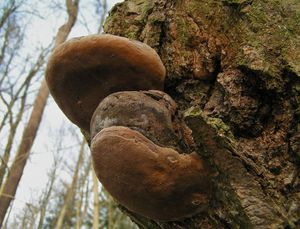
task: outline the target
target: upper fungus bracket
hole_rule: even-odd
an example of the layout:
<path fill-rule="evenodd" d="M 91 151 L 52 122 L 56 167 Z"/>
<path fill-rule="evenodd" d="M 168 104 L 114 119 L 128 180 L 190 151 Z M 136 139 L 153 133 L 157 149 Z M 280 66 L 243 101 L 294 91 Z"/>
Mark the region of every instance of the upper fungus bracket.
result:
<path fill-rule="evenodd" d="M 112 35 L 104 34 L 106 35 L 94 35 L 73 39 L 58 46 L 52 54 L 49 60 L 46 71 L 46 80 L 51 93 L 55 101 L 68 118 L 83 130 L 89 131 L 90 120 L 94 112 L 100 101 L 110 94 L 119 91 L 149 90 L 153 89 L 158 90 L 163 90 L 166 69 L 154 49 L 143 43 Z"/>

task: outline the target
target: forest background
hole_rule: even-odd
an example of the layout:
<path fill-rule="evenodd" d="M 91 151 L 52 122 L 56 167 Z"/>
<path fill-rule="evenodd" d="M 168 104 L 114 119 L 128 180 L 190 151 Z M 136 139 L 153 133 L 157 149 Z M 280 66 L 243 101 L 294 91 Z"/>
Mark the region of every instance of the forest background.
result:
<path fill-rule="evenodd" d="M 102 32 L 102 24 L 109 11 L 119 0 L 107 0 L 65 1 L 5 0 L 0 2 L 0 140 L 0 179 L 1 193 L 0 202 L 8 200 L 9 208 L 4 209 L 5 204 L 1 204 L 1 214 L 4 218 L 0 220 L 3 228 L 100 228 L 135 228 L 134 224 L 118 211 L 111 199 L 99 185 L 93 174 L 89 151 L 81 134 L 64 116 L 51 97 L 47 99 L 47 103 L 41 114 L 42 118 L 40 123 L 37 127 L 37 133 L 32 146 L 28 148 L 27 156 L 20 157 L 20 149 L 33 112 L 37 95 L 44 76 L 44 72 L 48 57 L 53 47 L 64 40 L 59 40 L 58 30 L 62 30 L 62 25 L 69 25 L 69 34 L 65 33 L 68 39 L 75 37 Z M 10 169 L 16 161 L 27 158 L 19 181 L 7 177 L 12 173 Z M 16 195 L 6 194 L 4 186 L 13 181 L 17 183 Z M 77 15 L 73 19 L 70 5 L 77 10 Z"/>

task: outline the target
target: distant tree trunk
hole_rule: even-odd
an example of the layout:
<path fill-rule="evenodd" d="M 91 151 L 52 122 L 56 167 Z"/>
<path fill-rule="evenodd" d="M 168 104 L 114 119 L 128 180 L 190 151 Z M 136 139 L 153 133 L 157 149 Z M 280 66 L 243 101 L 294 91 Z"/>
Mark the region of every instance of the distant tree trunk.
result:
<path fill-rule="evenodd" d="M 29 222 L 29 226 L 26 228 L 30 229 L 34 229 L 37 215 L 38 213 L 38 209 L 31 209 L 31 212 Z"/>
<path fill-rule="evenodd" d="M 11 167 L 7 178 L 0 193 L 0 228 L 2 224 L 6 213 L 12 198 L 7 196 L 15 196 L 16 191 L 28 158 L 29 158 L 30 152 L 32 146 L 41 121 L 44 109 L 45 108 L 49 92 L 49 91 L 46 83 L 44 79 L 41 84 L 40 88 L 33 106 L 32 112 L 30 116 L 29 120 L 24 130 L 20 144 L 16 154 L 15 159 Z M 72 28 L 76 21 L 78 9 L 79 0 L 66 0 L 66 4 L 68 13 L 68 19 L 66 23 L 60 27 L 56 37 L 55 46 L 60 44 L 65 41 Z"/>
<path fill-rule="evenodd" d="M 63 205 L 58 216 L 58 218 L 56 222 L 55 229 L 62 229 L 63 227 L 64 220 L 67 213 L 67 211 L 75 196 L 75 192 L 79 174 L 80 166 L 81 168 L 84 157 L 84 149 L 86 141 L 84 139 L 81 144 L 78 158 L 72 178 L 72 181 L 68 188 L 65 194 L 64 201 Z"/>
<path fill-rule="evenodd" d="M 89 185 L 88 180 L 90 179 L 88 179 L 91 169 L 91 160 L 88 160 L 86 167 L 84 172 L 80 178 L 80 181 L 78 182 L 77 189 L 76 193 L 79 195 L 77 199 L 78 199 L 76 205 L 76 229 L 78 229 L 82 228 L 82 224 L 84 219 L 85 219 L 87 212 L 87 205 L 84 205 L 84 199 L 89 197 L 87 196 L 86 195 L 86 188 L 87 190 Z M 82 209 L 83 206 L 83 211 Z"/>
<path fill-rule="evenodd" d="M 105 19 L 107 11 L 107 0 L 97 0 L 97 7 L 99 7 L 98 12 L 99 10 L 100 20 L 99 25 L 97 33 L 101 33 L 103 30 L 103 26 Z"/>
<path fill-rule="evenodd" d="M 14 204 L 10 205 L 7 215 L 7 216 L 4 223 L 2 228 L 4 229 L 8 229 L 8 221 L 11 213 L 12 211 L 13 205 Z"/>
<path fill-rule="evenodd" d="M 9 118 L 9 133 L 7 139 L 7 141 L 1 161 L 0 168 L 0 187 L 1 187 L 8 167 L 8 163 L 18 127 L 23 117 L 24 112 L 25 108 L 28 91 L 32 80 L 42 67 L 45 62 L 46 50 L 42 50 L 37 60 L 34 65 L 30 70 L 24 81 L 20 86 L 16 93 L 12 97 L 10 101 L 7 105 L 7 112 L 4 116 L 3 120 L 1 122 L 0 133 L 2 125 L 4 125 L 5 119 Z M 14 106 L 20 96 L 20 94 L 23 90 L 23 94 L 21 96 L 20 106 L 15 118 L 14 119 L 15 112 L 13 112 Z"/>
<path fill-rule="evenodd" d="M 42 229 L 43 227 L 44 220 L 46 213 L 47 208 L 50 198 L 52 192 L 54 187 L 54 183 L 57 177 L 57 172 L 59 160 L 55 159 L 54 164 L 49 175 L 49 180 L 47 186 L 41 201 L 40 209 L 39 209 L 40 211 L 39 216 L 40 214 L 39 220 L 37 225 L 37 229 Z"/>
<path fill-rule="evenodd" d="M 300 6 L 298 0 L 283 1 L 263 0 L 151 0 L 128 0 L 116 5 L 112 10 L 104 27 L 104 32 L 140 40 L 155 48 L 161 57 L 167 69 L 167 78 L 164 89 L 177 102 L 180 113 L 184 116 L 186 123 L 193 132 L 193 136 L 198 148 L 197 152 L 211 167 L 214 192 L 208 209 L 186 220 L 179 222 L 158 222 L 150 220 L 125 209 L 129 216 L 142 228 L 190 228 L 300 228 L 300 222 L 300 84 Z"/>
<path fill-rule="evenodd" d="M 2 159 L 1 157 L 0 172 L 0 187 L 1 187 L 7 170 L 8 168 L 8 163 L 10 156 L 13 143 L 16 134 L 17 128 L 22 119 L 24 112 L 26 99 L 29 86 L 29 82 L 30 83 L 29 81 L 24 92 L 21 99 L 21 106 L 19 110 L 15 121 L 13 121 L 13 118 L 11 114 L 9 120 L 10 126 L 10 130 L 8 136 L 7 142 L 4 151 Z M 11 109 L 8 113 L 12 113 Z"/>
<path fill-rule="evenodd" d="M 98 180 L 96 176 L 95 172 L 92 168 L 93 187 L 94 204 L 93 213 L 93 229 L 98 229 L 99 227 L 99 212 L 100 214 L 99 205 L 99 195 Z"/>
<path fill-rule="evenodd" d="M 40 215 L 37 227 L 37 229 L 41 229 L 43 225 L 44 220 L 46 212 L 46 208 L 48 205 L 50 196 L 52 192 L 53 188 L 53 186 L 55 179 L 54 175 L 56 175 L 55 173 L 51 176 L 47 191 L 46 192 L 40 208 Z"/>
<path fill-rule="evenodd" d="M 90 205 L 90 193 L 91 195 L 90 186 L 90 181 L 87 176 L 86 184 L 85 182 L 85 187 L 83 187 L 83 192 L 82 194 L 84 199 L 83 204 L 83 210 L 80 217 L 80 226 L 82 223 L 86 223 L 88 221 L 86 220 L 88 217 L 88 213 Z M 89 163 L 89 170 L 91 170 L 91 160 Z M 92 222 L 91 223 L 92 225 Z"/>
<path fill-rule="evenodd" d="M 23 211 L 21 224 L 21 228 L 26 228 L 27 226 L 28 216 L 28 212 L 29 210 L 26 206 L 25 209 Z"/>
<path fill-rule="evenodd" d="M 3 152 L 0 152 L 0 187 L 2 186 L 3 180 L 7 171 L 11 150 L 18 126 L 23 117 L 24 109 L 25 109 L 27 92 L 31 84 L 32 79 L 40 69 L 44 62 L 40 59 L 44 59 L 42 54 L 44 53 L 43 50 L 38 58 L 38 61 L 33 64 L 27 76 L 23 76 L 22 71 L 16 71 L 15 62 L 18 57 L 21 50 L 21 45 L 24 39 L 24 29 L 20 21 L 16 9 L 21 6 L 24 2 L 7 1 L 3 3 L 0 16 L 0 90 L 1 112 L 3 115 L 0 121 L 0 134 L 4 128 L 8 131 L 8 135 L 2 135 L 1 143 L 6 142 Z M 25 68 L 29 65 L 26 60 L 18 69 Z M 19 79 L 17 84 L 14 79 Z"/>

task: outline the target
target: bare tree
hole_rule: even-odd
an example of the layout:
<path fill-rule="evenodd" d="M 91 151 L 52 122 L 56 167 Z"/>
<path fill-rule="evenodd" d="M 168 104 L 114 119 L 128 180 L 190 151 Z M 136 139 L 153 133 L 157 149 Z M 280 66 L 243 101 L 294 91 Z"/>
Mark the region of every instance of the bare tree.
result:
<path fill-rule="evenodd" d="M 31 84 L 32 79 L 33 79 L 44 65 L 45 63 L 45 58 L 49 50 L 47 49 L 41 51 L 41 53 L 38 57 L 37 60 L 29 71 L 22 84 L 20 85 L 15 93 L 10 93 L 9 103 L 6 101 L 1 91 L 0 92 L 0 98 L 6 106 L 6 112 L 1 122 L 1 126 L 2 128 L 6 119 L 8 119 L 9 129 L 8 137 L 7 138 L 7 142 L 3 153 L 1 157 L 0 172 L 0 187 L 1 187 L 6 171 L 8 167 L 8 163 L 10 156 L 17 129 L 22 119 L 25 110 L 26 100 L 28 94 L 28 90 Z M 19 99 L 20 106 L 18 110 L 16 115 L 14 115 L 13 109 L 16 109 L 14 105 Z M 0 129 L 1 132 L 1 127 Z"/>
<path fill-rule="evenodd" d="M 81 144 L 78 159 L 75 168 L 72 178 L 72 182 L 71 183 L 67 188 L 64 199 L 64 202 L 61 208 L 55 227 L 55 229 L 59 229 L 63 228 L 64 221 L 67 210 L 72 202 L 75 196 L 76 192 L 76 187 L 78 180 L 79 173 L 80 167 L 81 167 L 84 160 L 84 155 L 86 142 L 84 139 Z"/>
<path fill-rule="evenodd" d="M 18 9 L 23 2 L 24 1 L 19 1 L 19 2 L 16 0 L 12 0 L 8 1 L 4 1 L 3 3 L 4 5 L 1 10 L 0 25 L 0 29 L 2 29 L 2 28 L 11 15 Z"/>
<path fill-rule="evenodd" d="M 92 169 L 93 187 L 93 197 L 94 201 L 93 215 L 93 229 L 98 229 L 99 227 L 99 215 L 100 209 L 99 202 L 99 187 L 98 182 L 99 182 L 96 176 L 94 169 Z"/>
<path fill-rule="evenodd" d="M 43 113 L 49 93 L 49 90 L 45 81 L 43 80 L 40 87 L 35 101 L 33 107 L 29 120 L 24 130 L 21 142 L 18 148 L 15 159 L 11 167 L 10 172 L 1 191 L 0 196 L 0 226 L 2 225 L 3 221 L 11 200 L 7 195 L 14 196 L 16 192 L 18 185 L 23 173 L 24 168 L 29 157 L 31 148 L 38 130 L 39 125 L 41 121 Z M 66 23 L 59 28 L 56 38 L 55 43 L 55 47 L 65 41 L 72 28 L 76 21 L 78 9 L 79 0 L 66 0 L 67 11 L 68 15 L 68 19 Z"/>
<path fill-rule="evenodd" d="M 100 209 L 99 207 L 100 212 L 105 211 L 105 212 L 104 216 L 100 216 L 99 224 L 100 228 L 104 227 L 110 229 L 135 229 L 137 228 L 136 224 L 131 221 L 129 217 L 124 214 L 119 208 L 118 210 L 118 205 L 103 187 L 102 186 L 100 193 Z"/>
<path fill-rule="evenodd" d="M 10 217 L 11 211 L 12 213 L 13 204 L 11 204 L 9 208 L 8 213 L 7 213 L 5 221 L 2 228 L 4 229 L 8 229 L 8 222 Z"/>
<path fill-rule="evenodd" d="M 6 52 L 7 54 L 7 50 L 11 45 L 11 41 L 13 40 L 15 45 L 18 46 L 20 45 L 20 40 L 24 39 L 23 38 L 22 36 L 19 36 L 21 31 L 21 27 L 18 25 L 16 16 L 17 10 L 23 3 L 23 0 L 20 1 L 16 0 L 13 0 L 9 1 L 4 1 L 3 4 L 1 11 L 0 18 L 0 38 L 1 42 L 0 53 L 0 66 L 1 66 L 5 57 Z M 12 36 L 15 38 L 11 40 Z M 1 82 L 2 82 L 2 78 L 0 81 Z M 1 83 L 0 82 L 0 87 L 1 87 Z"/>
<path fill-rule="evenodd" d="M 60 160 L 60 158 L 57 153 L 56 156 L 55 160 L 54 158 L 54 163 L 50 172 L 49 173 L 48 177 L 49 177 L 48 183 L 47 183 L 45 192 L 43 194 L 40 205 L 39 210 L 39 219 L 37 227 L 37 229 L 41 229 L 43 226 L 44 220 L 46 213 L 47 207 L 49 203 L 50 199 L 54 186 L 54 182 L 56 181 L 57 175 L 57 171 Z M 60 151 L 60 149 L 58 149 L 58 154 Z"/>
<path fill-rule="evenodd" d="M 101 33 L 103 31 L 103 27 L 104 21 L 106 17 L 107 11 L 107 0 L 96 0 L 96 6 L 97 12 L 100 16 L 99 26 L 98 29 L 97 33 Z"/>
<path fill-rule="evenodd" d="M 76 190 L 77 195 L 76 206 L 76 229 L 80 229 L 82 226 L 83 220 L 85 217 L 87 213 L 87 208 L 88 206 L 84 203 L 86 203 L 85 199 L 90 197 L 88 196 L 90 195 L 87 196 L 86 190 L 89 189 L 89 182 L 88 178 L 91 170 L 91 161 L 92 160 L 88 159 L 85 164 L 85 168 L 82 174 L 79 179 Z"/>
<path fill-rule="evenodd" d="M 87 163 L 86 170 L 82 178 L 86 176 L 87 175 L 85 182 L 85 185 L 82 186 L 82 189 L 80 193 L 81 204 L 83 208 L 80 214 L 82 215 L 78 216 L 76 216 L 77 220 L 77 228 L 82 227 L 82 225 L 92 225 L 94 221 L 90 220 L 88 212 L 90 208 L 91 198 L 90 181 L 91 167 L 92 169 L 91 159 L 88 159 Z"/>
<path fill-rule="evenodd" d="M 4 112 L 4 116 L 5 117 L 1 118 L 0 131 L 1 132 L 9 117 L 12 117 L 12 108 L 20 96 L 29 80 L 28 79 L 22 80 L 24 79 L 23 75 L 25 75 L 24 70 L 29 63 L 28 59 L 23 62 L 22 66 L 17 66 L 21 69 L 18 77 L 14 76 L 16 73 L 16 63 L 19 56 L 18 54 L 22 45 L 24 37 L 24 29 L 22 28 L 22 24 L 19 24 L 19 15 L 16 14 L 16 5 L 15 1 L 12 1 L 8 3 L 7 2 L 8 6 L 4 6 L 2 18 L 5 17 L 3 20 L 2 28 L 0 28 L 0 42 L 1 46 L 0 51 L 0 89 L 1 95 L 0 100 L 1 108 L 1 112 Z M 18 82 L 21 80 L 24 82 Z"/>

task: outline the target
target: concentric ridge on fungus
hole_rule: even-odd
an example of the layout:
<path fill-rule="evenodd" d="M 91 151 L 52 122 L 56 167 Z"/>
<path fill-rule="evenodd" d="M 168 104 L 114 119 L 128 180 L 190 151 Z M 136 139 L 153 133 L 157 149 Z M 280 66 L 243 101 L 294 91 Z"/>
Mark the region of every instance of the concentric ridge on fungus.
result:
<path fill-rule="evenodd" d="M 142 215 L 148 218 L 161 221 L 170 221 L 182 219 L 191 216 L 200 211 L 205 209 L 208 203 L 209 190 L 210 190 L 208 179 L 209 175 L 207 170 L 197 154 L 180 154 L 175 150 L 158 146 L 138 132 L 126 127 L 114 126 L 104 129 L 93 138 L 91 148 L 96 174 L 103 185 L 116 200 L 131 211 Z"/>

